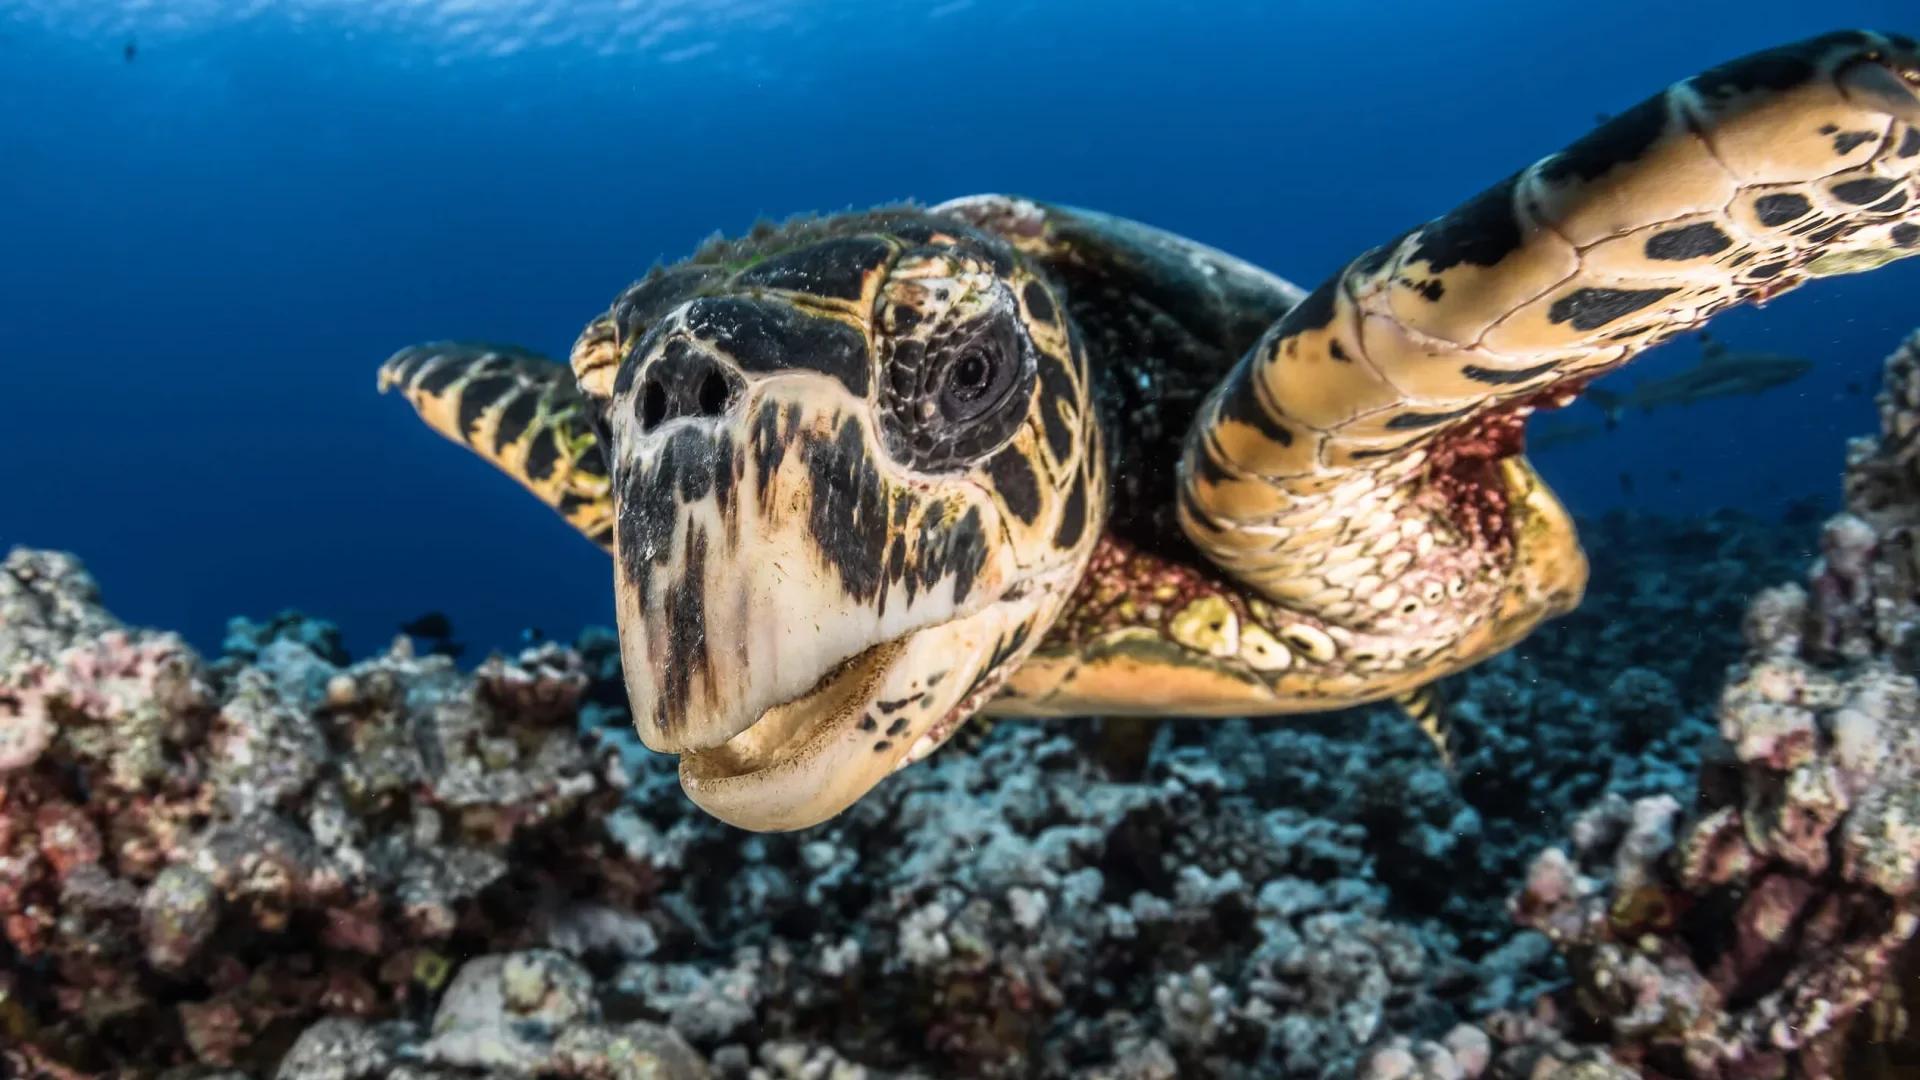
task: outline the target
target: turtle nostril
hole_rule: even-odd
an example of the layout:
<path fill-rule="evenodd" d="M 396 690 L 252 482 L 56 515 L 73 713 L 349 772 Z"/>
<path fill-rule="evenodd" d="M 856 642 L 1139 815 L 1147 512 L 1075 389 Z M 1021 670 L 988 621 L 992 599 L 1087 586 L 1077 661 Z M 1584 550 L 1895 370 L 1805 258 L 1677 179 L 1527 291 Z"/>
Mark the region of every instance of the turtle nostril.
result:
<path fill-rule="evenodd" d="M 649 432 L 665 419 L 667 411 L 667 398 L 666 391 L 657 378 L 649 377 L 645 383 L 640 417 L 642 432 Z"/>
<path fill-rule="evenodd" d="M 698 407 L 700 415 L 712 417 L 721 415 L 730 403 L 731 394 L 726 379 L 717 371 L 710 371 L 701 382 L 698 393 Z"/>
<path fill-rule="evenodd" d="M 641 432 L 650 433 L 660 426 L 684 419 L 715 419 L 723 416 L 740 391 L 739 383 L 713 356 L 682 341 L 673 341 L 644 371 L 640 397 L 634 405 Z"/>

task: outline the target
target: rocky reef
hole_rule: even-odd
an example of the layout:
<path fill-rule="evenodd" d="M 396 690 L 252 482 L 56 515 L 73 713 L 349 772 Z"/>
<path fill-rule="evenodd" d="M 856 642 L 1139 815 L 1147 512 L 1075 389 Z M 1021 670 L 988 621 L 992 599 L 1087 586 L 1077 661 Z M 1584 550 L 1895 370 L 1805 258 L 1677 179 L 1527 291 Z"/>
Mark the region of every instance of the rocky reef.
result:
<path fill-rule="evenodd" d="M 295 614 L 232 625 L 222 656 L 205 660 L 175 636 L 120 624 L 72 555 L 15 548 L 0 579 L 0 1075 L 242 1080 L 709 1077 L 719 1080 L 994 1077 L 1148 1080 L 1177 1077 L 1704 1078 L 1920 1074 L 1911 1031 L 1920 850 L 1920 687 L 1914 684 L 1916 529 L 1920 522 L 1920 336 L 1888 361 L 1881 436 L 1851 446 L 1842 512 L 1803 510 L 1778 523 L 1725 514 L 1685 521 L 1622 514 L 1583 524 L 1595 575 L 1583 608 L 1446 687 L 1458 731 L 1458 772 L 1443 772 L 1418 732 L 1380 708 L 1275 722 L 1000 724 L 978 747 L 943 749 L 829 823 L 795 835 L 744 835 L 703 816 L 680 795 L 670 762 L 638 748 L 626 723 L 613 636 L 602 629 L 465 670 L 406 643 L 355 662 L 326 623 Z"/>

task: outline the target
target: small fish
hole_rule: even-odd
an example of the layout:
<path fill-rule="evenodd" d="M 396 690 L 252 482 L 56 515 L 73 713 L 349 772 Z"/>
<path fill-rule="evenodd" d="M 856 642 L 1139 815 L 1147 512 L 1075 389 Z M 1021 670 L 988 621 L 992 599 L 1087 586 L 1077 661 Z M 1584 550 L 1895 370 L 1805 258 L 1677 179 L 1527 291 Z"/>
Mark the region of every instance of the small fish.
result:
<path fill-rule="evenodd" d="M 545 640 L 546 636 L 542 630 L 536 627 L 527 627 L 521 632 L 520 637 L 523 644 L 534 645 Z"/>
<path fill-rule="evenodd" d="M 1670 377 L 1636 383 L 1630 391 L 1618 392 L 1590 386 L 1581 396 L 1605 412 L 1609 430 L 1616 426 L 1621 415 L 1630 408 L 1650 414 L 1654 409 L 1674 405 L 1686 405 L 1722 397 L 1759 394 L 1797 380 L 1811 371 L 1814 363 L 1802 357 L 1776 353 L 1729 349 L 1705 332 L 1699 333 L 1702 349 L 1699 364 Z"/>
<path fill-rule="evenodd" d="M 466 646 L 462 643 L 442 639 L 434 642 L 428 649 L 428 654 L 443 656 L 457 660 L 466 650 Z"/>
<path fill-rule="evenodd" d="M 448 616 L 438 611 L 431 611 L 399 626 L 403 633 L 416 637 L 441 640 L 450 640 L 453 634 L 453 626 Z"/>
<path fill-rule="evenodd" d="M 1603 429 L 1599 424 L 1572 422 L 1559 418 L 1541 420 L 1527 431 L 1525 441 L 1527 449 L 1532 452 L 1541 452 L 1586 441 L 1600 435 Z"/>
<path fill-rule="evenodd" d="M 137 47 L 136 43 L 130 40 L 125 43 L 123 47 L 123 62 L 128 63 L 133 62 L 137 54 Z"/>
<path fill-rule="evenodd" d="M 1682 480 L 1682 471 L 1677 469 L 1668 469 L 1667 476 L 1669 482 L 1677 484 Z"/>
<path fill-rule="evenodd" d="M 1630 472 L 1624 471 L 1619 474 L 1619 482 L 1622 492 L 1628 495 L 1632 495 L 1635 489 L 1633 477 Z"/>

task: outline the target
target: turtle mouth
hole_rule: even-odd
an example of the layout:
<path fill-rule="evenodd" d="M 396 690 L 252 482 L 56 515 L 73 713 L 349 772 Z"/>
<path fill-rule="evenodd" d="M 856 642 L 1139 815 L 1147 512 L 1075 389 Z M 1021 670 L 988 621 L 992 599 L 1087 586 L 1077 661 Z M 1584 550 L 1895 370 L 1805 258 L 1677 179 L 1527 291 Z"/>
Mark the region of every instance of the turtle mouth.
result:
<path fill-rule="evenodd" d="M 829 669 L 804 694 L 766 710 L 750 725 L 716 747 L 681 751 L 679 772 L 683 790 L 697 805 L 728 824 L 754 831 L 789 831 L 819 824 L 850 806 L 891 773 L 935 750 L 1000 684 L 1026 652 L 1032 626 L 1058 603 L 1059 584 L 1050 573 L 1045 581 L 1022 581 L 979 611 L 933 624 L 869 647 Z"/>
<path fill-rule="evenodd" d="M 683 774 L 707 783 L 742 778 L 779 769 L 781 765 L 804 755 L 811 744 L 842 734 L 865 716 L 864 708 L 890 664 L 906 646 L 907 638 L 873 646 L 838 664 L 801 697 L 767 710 L 760 718 L 716 748 L 686 751 L 681 756 Z"/>

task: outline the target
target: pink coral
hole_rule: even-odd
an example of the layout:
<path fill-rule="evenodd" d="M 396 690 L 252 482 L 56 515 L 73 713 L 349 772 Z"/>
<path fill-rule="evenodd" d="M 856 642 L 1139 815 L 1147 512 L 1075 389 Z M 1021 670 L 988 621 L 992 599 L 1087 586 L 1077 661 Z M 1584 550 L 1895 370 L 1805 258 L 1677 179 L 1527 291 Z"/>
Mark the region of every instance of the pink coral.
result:
<path fill-rule="evenodd" d="M 1595 861 L 1616 845 L 1607 889 L 1587 880 L 1564 851 L 1550 850 L 1539 857 L 1512 909 L 1521 922 L 1546 934 L 1569 956 L 1579 1008 L 1608 1034 L 1614 1056 L 1673 1075 L 1731 1080 L 1760 1076 L 1825 1077 L 1836 1071 L 1846 1051 L 1850 1025 L 1881 1007 L 1896 961 L 1920 928 L 1920 686 L 1908 672 L 1920 617 L 1914 585 L 1920 524 L 1920 334 L 1888 359 L 1880 441 L 1856 440 L 1849 457 L 1846 512 L 1829 521 L 1807 589 L 1772 589 L 1755 599 L 1746 624 L 1748 654 L 1723 691 L 1719 715 L 1733 782 L 1703 786 L 1703 805 L 1674 833 L 1655 823 L 1673 818 L 1674 807 L 1636 806 L 1639 840 L 1617 839 L 1620 830 L 1588 829 L 1581 861 Z M 1535 1031 L 1514 1040 L 1513 1054 L 1547 1036 Z"/>

